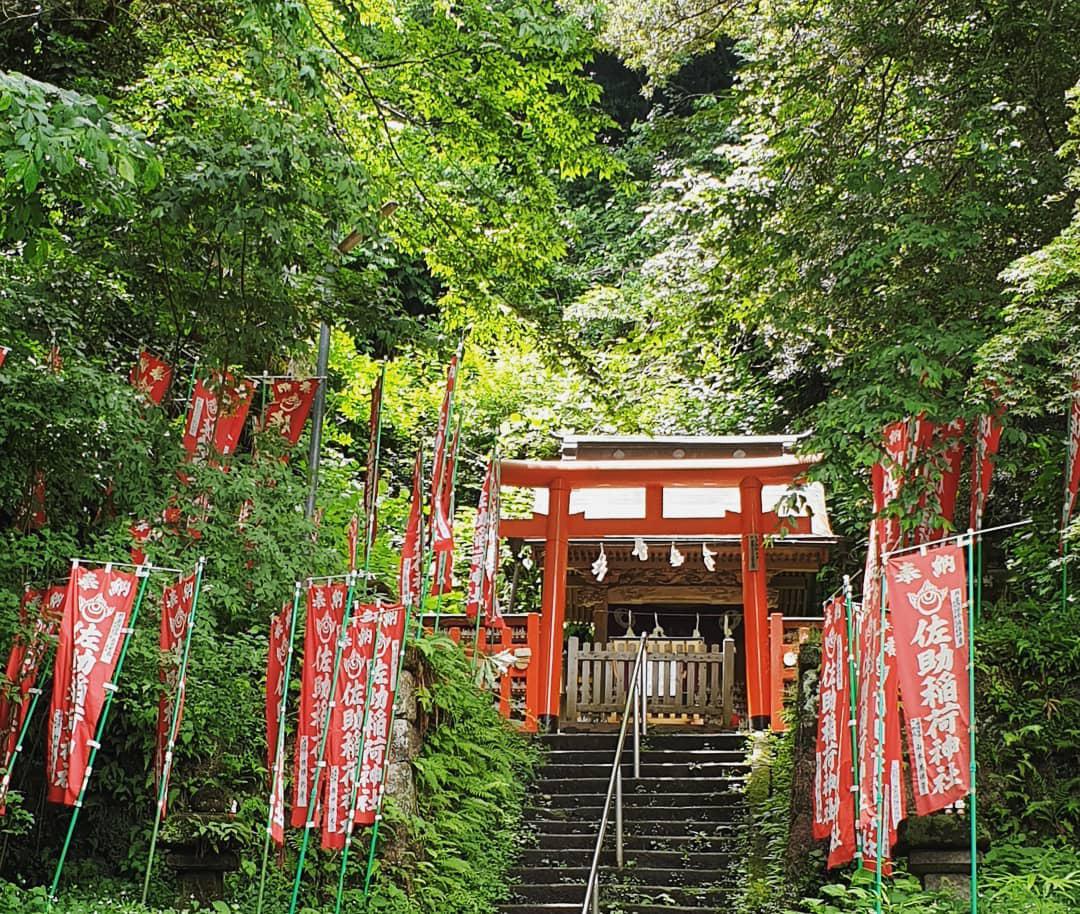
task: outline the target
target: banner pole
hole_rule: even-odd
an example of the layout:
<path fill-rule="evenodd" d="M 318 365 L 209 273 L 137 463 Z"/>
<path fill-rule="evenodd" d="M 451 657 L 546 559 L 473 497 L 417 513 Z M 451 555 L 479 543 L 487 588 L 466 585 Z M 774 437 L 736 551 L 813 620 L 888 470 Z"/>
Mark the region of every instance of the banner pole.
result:
<path fill-rule="evenodd" d="M 978 535 L 976 556 L 975 559 L 976 568 L 975 585 L 975 603 L 976 621 L 981 622 L 982 587 L 983 567 L 983 541 L 981 531 Z"/>
<path fill-rule="evenodd" d="M 295 635 L 302 585 L 300 581 L 294 583 L 294 599 L 290 616 L 288 648 L 283 676 L 283 691 L 278 716 L 278 725 L 275 752 L 274 768 L 271 774 L 271 789 L 266 830 L 261 863 L 259 889 L 256 914 L 262 914 L 267 870 L 272 831 L 276 785 L 279 769 L 282 779 L 284 779 L 283 761 L 284 757 L 287 698 L 291 673 L 291 665 L 294 651 Z"/>
<path fill-rule="evenodd" d="M 341 659 L 346 632 L 351 622 L 356 575 L 352 572 L 348 577 L 348 587 L 345 610 L 341 627 L 336 642 L 334 662 L 329 695 L 317 752 L 313 783 L 307 806 L 307 815 L 292 892 L 289 914 L 295 914 L 297 907 L 304 866 L 309 845 L 311 833 L 315 825 L 314 817 L 319 788 L 322 780 L 321 773 L 325 763 L 325 752 L 340 672 Z"/>
<path fill-rule="evenodd" d="M 881 603 L 879 623 L 876 694 L 875 699 L 878 713 L 876 723 L 877 745 L 875 751 L 876 782 L 874 786 L 878 820 L 875 844 L 876 859 L 875 872 L 875 914 L 882 914 L 882 904 L 883 888 L 882 884 L 883 858 L 882 851 L 885 827 L 885 809 L 883 787 L 885 727 L 885 653 L 887 585 L 884 565 L 881 574 Z"/>
<path fill-rule="evenodd" d="M 968 647 L 969 651 L 968 666 L 968 677 L 970 716 L 969 728 L 970 778 L 969 812 L 970 824 L 970 853 L 971 857 L 970 878 L 971 914 L 977 914 L 978 908 L 977 852 L 976 751 L 975 676 L 975 626 L 976 614 L 974 581 L 969 573 L 968 580 Z M 969 567 L 973 561 L 974 531 L 970 529 L 967 547 Z"/>
<path fill-rule="evenodd" d="M 852 588 L 849 575 L 843 577 L 843 587 L 846 621 L 850 716 L 849 727 L 852 750 L 853 802 L 855 812 L 853 823 L 858 823 L 859 813 L 860 781 L 858 747 L 857 718 L 857 692 L 858 686 L 854 642 L 855 630 L 854 626 Z M 857 869 L 862 869 L 861 838 L 858 827 L 854 827 L 856 850 Z"/>
<path fill-rule="evenodd" d="M 1066 535 L 1067 527 L 1062 530 L 1061 551 L 1062 561 L 1061 607 L 1063 612 L 1067 610 L 1068 590 L 1068 540 Z"/>
<path fill-rule="evenodd" d="M 128 623 L 115 670 L 111 679 L 112 688 L 106 690 L 105 702 L 99 719 L 83 779 L 47 898 L 47 905 L 50 909 L 57 897 L 57 890 L 78 819 L 83 803 L 101 739 L 103 735 L 116 691 L 116 683 L 120 677 L 150 576 L 151 565 L 143 565 L 135 573 L 141 580 L 131 617 Z M 76 573 L 78 563 L 73 563 L 72 574 Z"/>
<path fill-rule="evenodd" d="M 375 642 L 372 647 L 372 655 L 367 660 L 367 676 L 364 686 L 364 710 L 360 726 L 360 741 L 356 746 L 356 764 L 353 770 L 346 822 L 345 847 L 341 848 L 341 867 L 338 873 L 337 895 L 334 900 L 334 914 L 341 914 L 341 899 L 345 892 L 345 877 L 349 864 L 349 850 L 352 845 L 353 819 L 356 814 L 356 798 L 360 791 L 360 773 L 364 763 L 364 743 L 367 738 L 367 720 L 372 702 L 372 671 L 375 665 L 375 652 L 379 645 L 379 628 L 382 622 L 382 611 L 381 606 L 375 624 Z M 382 445 L 382 399 L 384 382 L 387 376 L 387 364 L 383 361 L 379 381 L 379 403 L 375 429 L 375 471 L 372 475 L 376 488 L 372 496 L 372 513 L 375 513 L 375 501 L 378 496 L 379 458 Z M 370 518 L 364 518 L 364 580 L 361 586 L 362 599 L 366 599 L 368 575 L 372 553 L 374 527 Z M 408 635 L 408 617 L 406 613 L 405 629 L 402 633 L 402 657 L 405 656 L 405 640 Z"/>
<path fill-rule="evenodd" d="M 155 852 L 166 800 L 166 794 L 182 705 L 186 691 L 186 676 L 192 639 L 205 564 L 205 557 L 201 557 L 197 560 L 192 602 L 178 676 L 170 723 L 169 736 L 164 757 L 156 806 L 155 817 L 141 899 L 141 904 L 145 906 L 149 888 Z"/>
<path fill-rule="evenodd" d="M 363 893 L 365 904 L 368 899 L 381 820 L 381 809 L 383 798 L 382 788 L 386 767 L 388 767 L 393 735 L 393 726 L 396 714 L 396 704 L 397 694 L 391 704 L 388 727 L 387 751 L 385 759 L 379 773 L 379 779 L 376 786 L 377 798 L 374 822 L 369 840 L 368 857 Z M 400 680 L 407 652 L 408 633 L 412 608 L 411 603 L 406 608 L 406 615 L 402 637 L 402 648 L 398 663 L 397 682 Z M 423 616 L 422 611 L 423 597 L 431 583 L 425 577 L 421 589 L 421 599 L 419 617 L 420 622 L 416 637 L 418 641 L 422 634 Z"/>
<path fill-rule="evenodd" d="M 359 789 L 359 780 L 363 763 L 363 754 L 369 717 L 372 681 L 372 674 L 378 641 L 378 635 L 382 621 L 383 610 L 380 605 L 376 621 L 375 634 L 372 654 L 367 663 L 364 704 L 360 734 L 357 750 L 357 758 L 353 773 L 349 803 L 347 809 L 346 832 L 339 874 L 334 914 L 340 914 L 349 855 L 354 827 L 354 820 Z M 389 760 L 389 751 L 390 739 L 388 739 L 387 763 Z M 402 640 L 404 645 L 405 634 L 403 630 Z"/>
<path fill-rule="evenodd" d="M 478 669 L 480 662 L 480 636 L 481 626 L 486 627 L 485 612 L 487 607 L 483 605 L 482 597 L 477 608 L 473 661 L 474 669 Z M 495 471 L 494 496 L 489 496 L 489 503 L 488 508 L 489 512 L 494 510 L 492 503 L 498 504 L 498 496 L 501 484 L 501 465 L 496 447 L 490 459 L 494 462 Z M 496 527 L 496 552 L 499 548 L 498 539 L 500 537 Z M 485 541 L 485 552 L 491 545 Z M 481 596 L 484 588 L 481 584 Z M 495 599 L 494 592 L 491 599 Z"/>
<path fill-rule="evenodd" d="M 448 433 L 451 422 L 455 423 L 453 437 L 447 439 L 447 445 L 453 449 L 451 467 L 449 512 L 447 520 L 452 530 L 456 505 L 455 491 L 460 443 L 461 413 L 456 407 L 456 383 L 451 399 L 448 423 Z M 449 556 L 445 553 L 440 553 L 437 564 L 436 583 L 439 588 L 435 605 L 433 631 L 437 633 L 440 627 L 441 613 L 441 605 L 443 594 L 441 588 L 446 570 L 446 561 L 453 562 L 453 552 Z"/>

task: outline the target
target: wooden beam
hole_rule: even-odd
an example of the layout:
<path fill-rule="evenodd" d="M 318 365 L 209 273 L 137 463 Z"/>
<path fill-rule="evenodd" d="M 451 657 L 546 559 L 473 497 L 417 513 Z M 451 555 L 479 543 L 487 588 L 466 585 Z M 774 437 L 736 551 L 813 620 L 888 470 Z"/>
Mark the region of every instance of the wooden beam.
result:
<path fill-rule="evenodd" d="M 745 527 L 740 514 L 732 512 L 721 518 L 668 518 L 650 515 L 640 519 L 604 518 L 586 518 L 580 514 L 568 516 L 566 533 L 570 539 L 600 539 L 606 536 L 634 537 L 641 536 L 651 539 L 662 539 L 666 537 L 692 537 L 706 539 L 723 536 L 739 536 Z M 761 515 L 755 527 L 763 535 L 777 536 L 782 532 L 801 535 L 812 534 L 810 517 L 779 518 L 773 511 Z M 509 538 L 545 539 L 548 524 L 547 515 L 535 514 L 529 519 L 503 519 L 500 524 L 500 536 Z"/>
<path fill-rule="evenodd" d="M 673 486 L 739 486 L 746 477 L 754 477 L 762 484 L 777 484 L 790 483 L 801 477 L 821 459 L 818 455 L 782 455 L 770 457 L 663 460 L 569 461 L 530 461 L 504 460 L 501 464 L 501 484 L 510 487 L 548 487 L 557 479 L 564 480 L 570 489 L 612 486 L 626 487 Z"/>

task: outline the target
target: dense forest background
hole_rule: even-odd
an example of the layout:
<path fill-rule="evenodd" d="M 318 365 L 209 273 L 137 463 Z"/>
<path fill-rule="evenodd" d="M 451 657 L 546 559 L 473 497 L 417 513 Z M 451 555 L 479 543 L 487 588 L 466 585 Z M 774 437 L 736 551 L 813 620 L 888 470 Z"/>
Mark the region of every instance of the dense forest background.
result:
<path fill-rule="evenodd" d="M 258 680 L 267 623 L 298 577 L 343 569 L 346 521 L 359 507 L 370 386 L 387 363 L 385 470 L 375 571 L 392 588 L 414 449 L 432 434 L 447 359 L 466 340 L 460 395 L 463 422 L 458 527 L 466 534 L 486 455 L 551 456 L 558 431 L 641 433 L 808 432 L 845 546 L 833 573 L 860 568 L 870 510 L 868 476 L 885 422 L 923 411 L 933 420 L 973 419 L 1001 400 L 1006 425 L 985 525 L 1032 517 L 1030 529 L 988 544 L 987 723 L 997 758 L 987 777 L 1000 833 L 1075 839 L 1080 813 L 1077 605 L 1061 599 L 1061 511 L 1068 393 L 1080 362 L 1080 111 L 1080 3 L 954 0 L 781 0 L 763 5 L 705 0 L 428 2 L 12 0 L 0 4 L 0 344 L 11 349 L 0 371 L 0 628 L 12 634 L 21 584 L 62 575 L 70 556 L 124 557 L 135 521 L 155 526 L 146 552 L 165 565 L 209 555 L 208 626 L 196 639 L 193 673 L 205 687 L 189 698 L 177 777 L 178 804 L 201 786 L 228 783 L 239 799 L 242 827 L 258 830 L 264 769 Z M 196 466 L 181 484 L 179 435 L 188 381 L 196 370 L 312 374 L 318 322 L 334 328 L 318 527 L 304 517 L 307 436 L 284 463 L 279 443 L 246 441 L 228 469 Z M 157 653 L 148 640 L 133 650 L 132 682 L 100 769 L 100 795 L 88 812 L 86 858 L 121 878 L 142 864 L 148 827 Z M 3 875 L 40 885 L 58 840 L 28 774 L 4 831 Z M 144 346 L 177 367 L 164 407 L 150 408 L 128 384 L 128 370 Z M 167 505 L 191 514 L 183 526 L 159 521 Z"/>

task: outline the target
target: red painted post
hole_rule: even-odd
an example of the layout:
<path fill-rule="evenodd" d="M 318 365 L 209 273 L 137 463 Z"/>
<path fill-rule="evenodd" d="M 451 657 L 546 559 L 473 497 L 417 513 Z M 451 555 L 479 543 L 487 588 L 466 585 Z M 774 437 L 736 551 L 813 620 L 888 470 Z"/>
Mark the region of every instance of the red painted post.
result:
<path fill-rule="evenodd" d="M 764 729 L 769 719 L 768 696 L 769 675 L 767 585 L 764 544 L 762 534 L 762 483 L 758 478 L 748 477 L 740 481 L 740 500 L 742 560 L 742 584 L 748 713 L 753 729 Z"/>
<path fill-rule="evenodd" d="M 544 672 L 543 688 L 538 715 L 541 726 L 555 726 L 559 715 L 561 690 L 563 628 L 565 617 L 565 607 L 568 547 L 567 520 L 569 512 L 570 487 L 564 479 L 556 479 L 551 482 L 549 493 L 542 596 L 541 652 Z"/>
<path fill-rule="evenodd" d="M 784 644 L 784 634 L 783 613 L 776 612 L 769 615 L 770 697 L 771 728 L 773 732 L 784 732 L 785 724 L 782 716 L 784 688 L 784 666 L 783 662 Z"/>
<path fill-rule="evenodd" d="M 527 644 L 531 651 L 529 662 L 526 672 L 526 703 L 524 729 L 527 732 L 536 732 L 539 714 L 541 682 L 540 665 L 540 616 L 530 613 L 527 617 Z"/>
<path fill-rule="evenodd" d="M 512 684 L 515 671 L 512 665 L 500 679 L 500 713 L 507 720 L 511 720 L 511 706 Z M 502 651 L 513 651 L 512 631 L 510 627 L 506 627 L 501 630 L 501 642 L 500 646 Z"/>

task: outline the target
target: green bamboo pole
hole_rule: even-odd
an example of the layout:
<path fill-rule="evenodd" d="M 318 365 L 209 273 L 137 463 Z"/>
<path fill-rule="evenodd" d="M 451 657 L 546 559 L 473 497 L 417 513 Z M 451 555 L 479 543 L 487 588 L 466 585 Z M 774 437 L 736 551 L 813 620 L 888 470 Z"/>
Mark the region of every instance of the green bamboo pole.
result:
<path fill-rule="evenodd" d="M 356 573 L 349 573 L 347 577 L 348 585 L 345 610 L 341 627 L 336 642 L 329 696 L 317 753 L 312 787 L 307 806 L 307 815 L 293 887 L 290 905 L 289 914 L 295 914 L 297 907 L 304 866 L 312 832 L 315 825 L 314 815 L 321 778 L 321 773 L 325 763 L 325 750 L 340 672 L 341 659 L 345 634 L 351 621 L 356 577 Z"/>
<path fill-rule="evenodd" d="M 377 617 L 372 655 L 367 662 L 364 701 L 359 741 L 347 812 L 345 843 L 343 847 L 335 903 L 335 914 L 340 914 L 349 855 L 354 827 L 355 808 L 358 796 L 358 782 L 362 767 L 363 753 L 369 716 L 373 665 L 378 642 L 378 633 L 381 623 L 382 612 L 381 607 Z M 368 517 L 365 526 L 365 542 L 362 593 L 362 599 L 367 599 L 372 541 L 372 525 Z M 381 453 L 382 405 L 380 400 L 377 416 L 375 450 L 373 457 L 376 469 L 371 478 L 378 480 L 378 469 Z M 383 383 L 385 379 L 385 362 L 382 367 L 379 387 L 380 399 L 383 395 Z M 371 503 L 374 510 L 375 500 L 374 494 Z M 403 632 L 403 642 L 407 635 Z"/>
<path fill-rule="evenodd" d="M 192 602 L 178 675 L 176 692 L 173 704 L 169 733 L 163 764 L 157 800 L 155 816 L 141 898 L 141 904 L 145 905 L 148 893 L 157 841 L 159 836 L 168 781 L 172 766 L 172 760 L 185 690 L 185 680 L 189 659 L 192 638 L 205 563 L 205 557 L 200 557 L 197 562 Z"/>
<path fill-rule="evenodd" d="M 850 718 L 849 727 L 852 750 L 853 801 L 855 809 L 854 822 L 857 823 L 859 816 L 860 780 L 857 725 L 857 692 L 858 688 L 854 640 L 853 598 L 850 577 L 846 574 L 843 579 L 847 641 L 847 657 L 848 663 Z M 859 847 L 859 829 L 855 827 L 857 868 L 862 869 L 861 847 Z"/>
<path fill-rule="evenodd" d="M 347 810 L 346 833 L 340 866 L 335 904 L 335 914 L 340 914 L 349 855 L 354 827 L 355 808 L 358 797 L 359 777 L 362 770 L 364 745 L 366 741 L 366 732 L 369 720 L 373 665 L 378 642 L 378 632 L 381 625 L 382 611 L 381 606 L 376 623 L 376 634 L 373 647 L 372 657 L 368 659 L 365 687 L 364 707 L 357 753 Z M 388 736 L 387 751 L 389 754 L 389 746 L 392 733 Z M 405 636 L 403 631 L 403 642 Z"/>
<path fill-rule="evenodd" d="M 885 836 L 885 808 L 883 791 L 885 726 L 885 658 L 887 585 L 884 567 L 881 572 L 881 589 L 877 670 L 877 687 L 876 694 L 877 718 L 876 722 L 877 744 L 875 755 L 876 780 L 875 789 L 875 800 L 877 807 L 878 822 L 876 839 L 875 886 L 875 914 L 882 914 L 883 843 L 887 840 Z"/>
<path fill-rule="evenodd" d="M 98 723 L 84 775 L 48 895 L 47 906 L 51 907 L 57 897 L 57 891 L 74 832 L 83 803 L 98 750 L 108 719 L 115 694 L 115 685 L 121 674 L 137 619 L 153 566 L 144 564 L 138 567 L 136 573 L 141 580 L 131 616 L 128 622 L 116 668 L 113 673 L 111 684 L 114 688 L 106 689 L 106 698 Z M 77 560 L 72 567 L 72 574 L 77 573 Z"/>
<path fill-rule="evenodd" d="M 975 621 L 977 612 L 973 579 L 969 573 L 968 578 L 968 674 L 970 723 L 969 727 L 970 775 L 969 813 L 970 823 L 970 888 L 971 914 L 977 914 L 978 908 L 977 852 L 976 753 L 975 677 Z M 974 531 L 969 529 L 967 548 L 969 569 L 973 563 Z"/>
<path fill-rule="evenodd" d="M 199 365 L 198 359 L 196 358 L 193 364 L 191 377 L 189 381 L 185 405 L 189 407 L 197 379 L 197 373 Z"/>
<path fill-rule="evenodd" d="M 288 693 L 302 585 L 300 581 L 296 581 L 294 587 L 294 599 L 290 616 L 288 648 L 283 676 L 283 693 L 278 715 L 278 724 L 274 763 L 274 768 L 271 774 L 271 789 L 266 830 L 261 862 L 259 889 L 257 904 L 257 914 L 262 914 L 273 822 L 274 800 L 277 773 L 280 767 L 284 779 L 283 759 L 285 750 L 285 737 L 287 698 Z"/>

